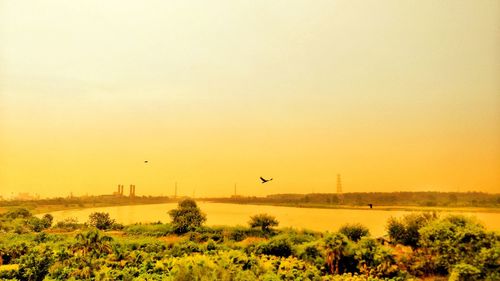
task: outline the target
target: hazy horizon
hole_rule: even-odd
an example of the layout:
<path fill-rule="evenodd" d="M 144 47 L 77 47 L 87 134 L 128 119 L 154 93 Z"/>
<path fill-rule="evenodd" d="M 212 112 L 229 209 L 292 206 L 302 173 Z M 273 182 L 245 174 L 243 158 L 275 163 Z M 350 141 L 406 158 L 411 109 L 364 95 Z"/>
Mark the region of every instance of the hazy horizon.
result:
<path fill-rule="evenodd" d="M 343 192 L 440 191 L 444 192 L 469 191 L 500 193 L 500 1 L 323 1 L 218 1 L 209 3 L 201 0 L 136 2 L 132 1 L 0 1 L 0 185 L 0 196 L 8 197 L 19 192 L 37 193 L 45 197 L 91 194 L 112 194 L 118 184 L 137 186 L 137 195 L 171 195 L 177 181 L 180 195 L 205 197 L 232 195 L 236 182 L 238 194 L 258 196 L 281 193 L 336 192 L 336 174 L 342 174 Z M 276 179 L 262 186 L 260 176 Z"/>

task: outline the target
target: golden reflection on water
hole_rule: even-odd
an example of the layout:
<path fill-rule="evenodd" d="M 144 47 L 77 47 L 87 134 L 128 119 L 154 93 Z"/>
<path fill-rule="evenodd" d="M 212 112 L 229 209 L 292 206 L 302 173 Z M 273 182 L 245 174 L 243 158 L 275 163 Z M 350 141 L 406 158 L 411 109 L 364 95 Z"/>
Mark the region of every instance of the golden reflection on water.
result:
<path fill-rule="evenodd" d="M 398 217 L 411 212 L 405 211 L 368 210 L 338 209 L 300 208 L 275 206 L 229 204 L 219 203 L 197 202 L 200 209 L 207 214 L 207 225 L 228 225 L 232 226 L 239 225 L 246 226 L 250 216 L 260 213 L 265 213 L 275 216 L 279 222 L 279 227 L 292 227 L 298 229 L 307 229 L 319 231 L 335 231 L 345 223 L 359 223 L 368 227 L 372 235 L 379 236 L 386 234 L 385 228 L 387 221 L 390 217 Z M 106 212 L 119 223 L 126 224 L 153 222 L 169 222 L 170 218 L 167 212 L 177 207 L 177 203 L 139 205 L 104 207 L 52 212 L 55 223 L 69 217 L 76 217 L 80 223 L 87 221 L 89 214 L 93 212 Z M 442 215 L 453 214 L 459 214 L 476 217 L 490 230 L 500 231 L 500 213 L 471 213 L 443 212 Z"/>

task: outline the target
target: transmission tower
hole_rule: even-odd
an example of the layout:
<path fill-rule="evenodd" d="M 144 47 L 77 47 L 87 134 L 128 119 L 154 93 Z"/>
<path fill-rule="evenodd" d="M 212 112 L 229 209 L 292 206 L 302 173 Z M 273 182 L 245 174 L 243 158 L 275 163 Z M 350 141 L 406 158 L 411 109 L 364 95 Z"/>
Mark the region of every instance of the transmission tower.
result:
<path fill-rule="evenodd" d="M 342 185 L 341 176 L 340 174 L 337 174 L 337 195 L 340 204 L 343 204 L 344 200 L 342 189 Z"/>

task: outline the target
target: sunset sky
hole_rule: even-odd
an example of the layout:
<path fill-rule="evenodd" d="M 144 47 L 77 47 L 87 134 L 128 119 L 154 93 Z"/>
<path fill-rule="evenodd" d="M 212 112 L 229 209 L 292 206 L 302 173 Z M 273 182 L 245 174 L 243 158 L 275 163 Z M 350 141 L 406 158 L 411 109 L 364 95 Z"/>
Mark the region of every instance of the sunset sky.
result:
<path fill-rule="evenodd" d="M 42 196 L 58 196 L 112 193 L 118 184 L 135 184 L 137 195 L 172 195 L 177 181 L 180 195 L 229 196 L 235 184 L 240 195 L 262 195 L 280 193 L 336 192 L 336 174 L 342 174 L 344 192 L 407 191 L 469 191 L 500 192 L 500 1 L 452 0 L 430 1 L 373 0 L 317 1 L 215 1 L 193 0 L 165 1 L 134 1 L 0 0 L 0 196 L 7 198 L 20 192 L 38 193 Z M 259 176 L 275 178 L 271 183 L 259 184 Z"/>

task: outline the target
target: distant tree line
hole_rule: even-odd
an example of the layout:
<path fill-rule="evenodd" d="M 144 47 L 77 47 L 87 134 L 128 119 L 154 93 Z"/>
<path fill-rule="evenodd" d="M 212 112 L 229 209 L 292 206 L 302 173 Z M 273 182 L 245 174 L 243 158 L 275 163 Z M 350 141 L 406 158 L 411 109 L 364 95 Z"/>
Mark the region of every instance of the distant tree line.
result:
<path fill-rule="evenodd" d="M 113 205 L 136 204 L 147 204 L 164 203 L 177 201 L 170 197 L 162 196 L 138 196 L 131 198 L 127 196 L 99 195 L 101 196 L 64 197 L 60 197 L 26 201 L 22 200 L 0 200 L 0 207 L 20 206 L 27 207 L 33 207 L 45 205 L 59 205 L 67 207 L 85 207 L 97 205 Z"/>
<path fill-rule="evenodd" d="M 288 204 L 298 204 L 343 205 L 362 206 L 368 204 L 390 206 L 415 206 L 432 207 L 436 206 L 445 207 L 500 207 L 500 194 L 494 194 L 478 192 L 468 192 L 464 193 L 454 192 L 372 192 L 370 193 L 346 193 L 341 196 L 334 193 L 289 194 L 276 194 L 265 197 L 247 197 L 217 198 L 217 202 L 255 203 Z"/>

